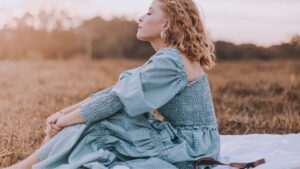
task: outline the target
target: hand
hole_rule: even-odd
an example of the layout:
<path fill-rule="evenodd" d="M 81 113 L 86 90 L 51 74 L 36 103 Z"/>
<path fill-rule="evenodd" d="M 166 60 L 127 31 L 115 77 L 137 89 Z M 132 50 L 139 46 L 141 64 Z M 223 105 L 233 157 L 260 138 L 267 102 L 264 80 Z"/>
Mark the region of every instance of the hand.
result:
<path fill-rule="evenodd" d="M 51 138 L 54 136 L 64 128 L 56 124 L 57 122 L 54 124 L 49 124 L 51 125 L 47 124 L 47 126 L 45 132 L 47 136 L 49 136 Z"/>
<path fill-rule="evenodd" d="M 47 118 L 46 123 L 50 125 L 50 124 L 54 124 L 59 118 L 63 116 L 63 113 L 59 112 L 57 112 L 53 114 Z"/>
<path fill-rule="evenodd" d="M 47 124 L 46 131 L 45 129 L 46 136 L 50 137 L 51 138 L 54 136 L 64 128 L 62 127 L 61 127 L 55 124 Z"/>
<path fill-rule="evenodd" d="M 164 119 L 164 118 L 158 110 L 154 109 L 152 109 L 151 112 L 156 120 L 163 121 Z"/>
<path fill-rule="evenodd" d="M 63 114 L 62 114 L 58 112 L 59 113 L 56 113 L 47 118 L 47 126 L 45 132 L 48 137 L 51 138 L 59 132 L 63 127 L 59 125 L 57 125 L 58 120 L 63 117 Z"/>
<path fill-rule="evenodd" d="M 42 145 L 46 143 L 48 141 L 62 129 L 63 127 L 58 126 L 55 124 L 51 124 L 49 127 L 47 124 L 47 128 L 45 132 L 46 134 L 46 135 L 43 140 Z M 51 129 L 54 128 L 58 129 L 59 130 Z"/>

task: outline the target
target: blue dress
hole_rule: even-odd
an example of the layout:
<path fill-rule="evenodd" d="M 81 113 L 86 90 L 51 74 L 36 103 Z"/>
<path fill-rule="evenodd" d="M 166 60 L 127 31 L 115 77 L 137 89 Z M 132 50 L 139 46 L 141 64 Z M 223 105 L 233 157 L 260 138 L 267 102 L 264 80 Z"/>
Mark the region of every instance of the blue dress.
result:
<path fill-rule="evenodd" d="M 193 162 L 200 158 L 209 157 L 219 160 L 220 146 L 220 137 L 209 85 L 207 73 L 190 82 L 188 82 L 181 54 L 176 48 L 167 47 L 161 49 L 156 53 L 142 66 L 124 71 L 120 74 L 117 84 L 90 95 L 91 99 L 79 108 L 85 123 L 66 127 L 35 152 L 41 160 L 31 168 L 36 169 L 52 168 L 59 169 L 77 169 L 82 167 L 96 169 L 109 169 L 118 164 L 126 166 L 131 169 L 155 169 L 159 168 L 168 169 L 193 169 Z M 165 117 L 163 121 L 156 120 L 152 114 L 152 110 L 157 110 Z M 216 165 L 202 165 L 198 168 L 212 168 Z"/>

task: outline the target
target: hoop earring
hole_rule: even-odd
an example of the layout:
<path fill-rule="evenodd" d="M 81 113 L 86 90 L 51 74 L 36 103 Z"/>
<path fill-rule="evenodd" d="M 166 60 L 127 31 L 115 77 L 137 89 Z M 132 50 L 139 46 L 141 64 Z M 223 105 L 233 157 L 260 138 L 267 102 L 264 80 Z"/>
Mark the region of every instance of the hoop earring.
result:
<path fill-rule="evenodd" d="M 166 39 L 166 33 L 164 29 L 162 31 L 161 29 L 160 35 L 161 39 L 165 41 Z"/>

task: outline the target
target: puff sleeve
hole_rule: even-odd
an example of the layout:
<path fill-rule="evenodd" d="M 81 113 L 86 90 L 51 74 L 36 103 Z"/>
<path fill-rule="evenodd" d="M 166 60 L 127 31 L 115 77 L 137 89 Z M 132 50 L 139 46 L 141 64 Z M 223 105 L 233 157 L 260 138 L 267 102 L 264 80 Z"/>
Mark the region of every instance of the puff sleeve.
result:
<path fill-rule="evenodd" d="M 120 73 L 119 78 L 118 76 L 118 80 L 120 80 L 133 74 L 133 72 L 134 72 L 141 68 L 141 66 L 138 67 L 126 70 Z M 111 91 L 113 87 L 111 86 L 109 87 L 108 87 L 96 92 L 89 95 L 89 97 L 94 98 L 98 96 L 100 96 L 104 94 L 108 94 L 110 91 L 111 93 Z"/>
<path fill-rule="evenodd" d="M 129 116 L 135 116 L 143 113 L 148 112 L 152 109 L 156 109 L 160 107 L 166 103 L 170 100 L 181 90 L 186 86 L 187 80 L 182 60 L 181 60 L 179 52 L 172 48 L 161 48 L 156 54 L 151 57 L 147 63 L 142 66 L 139 70 L 135 71 L 129 76 L 123 79 L 121 79 L 113 86 L 112 91 L 116 93 L 120 99 L 124 106 L 124 111 L 128 113 Z"/>
<path fill-rule="evenodd" d="M 122 72 L 119 76 L 118 80 L 120 80 L 131 75 L 136 71 L 140 69 L 142 66 L 139 66 L 139 67 L 131 69 L 126 70 Z"/>

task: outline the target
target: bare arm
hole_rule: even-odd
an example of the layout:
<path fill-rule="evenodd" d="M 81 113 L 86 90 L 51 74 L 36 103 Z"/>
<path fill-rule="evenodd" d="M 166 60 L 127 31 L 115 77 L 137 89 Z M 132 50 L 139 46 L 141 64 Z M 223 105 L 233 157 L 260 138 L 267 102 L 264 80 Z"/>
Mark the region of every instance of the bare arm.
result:
<path fill-rule="evenodd" d="M 56 125 L 60 126 L 61 127 L 65 127 L 73 125 L 78 124 L 84 123 L 84 120 L 80 114 L 80 108 L 78 107 L 77 109 L 67 114 L 66 114 L 57 120 Z"/>
<path fill-rule="evenodd" d="M 74 111 L 79 108 L 85 103 L 89 101 L 89 100 L 98 96 L 102 96 L 101 95 L 109 93 L 112 88 L 112 86 L 110 87 L 108 87 L 101 90 L 97 92 L 90 94 L 87 98 L 80 102 L 76 104 L 66 108 L 59 111 L 60 112 L 63 114 L 67 114 L 73 111 Z"/>
<path fill-rule="evenodd" d="M 88 97 L 87 98 L 83 100 L 78 103 L 63 109 L 58 112 L 60 112 L 65 115 L 76 110 L 80 108 L 81 104 L 82 105 L 91 99 L 92 98 Z"/>
<path fill-rule="evenodd" d="M 66 108 L 60 111 L 63 115 L 62 117 L 58 119 L 56 124 L 61 127 L 65 127 L 76 124 L 84 123 L 84 120 L 80 114 L 80 107 L 84 104 L 88 102 L 91 98 L 92 97 L 87 97 L 87 98 L 76 104 Z"/>

